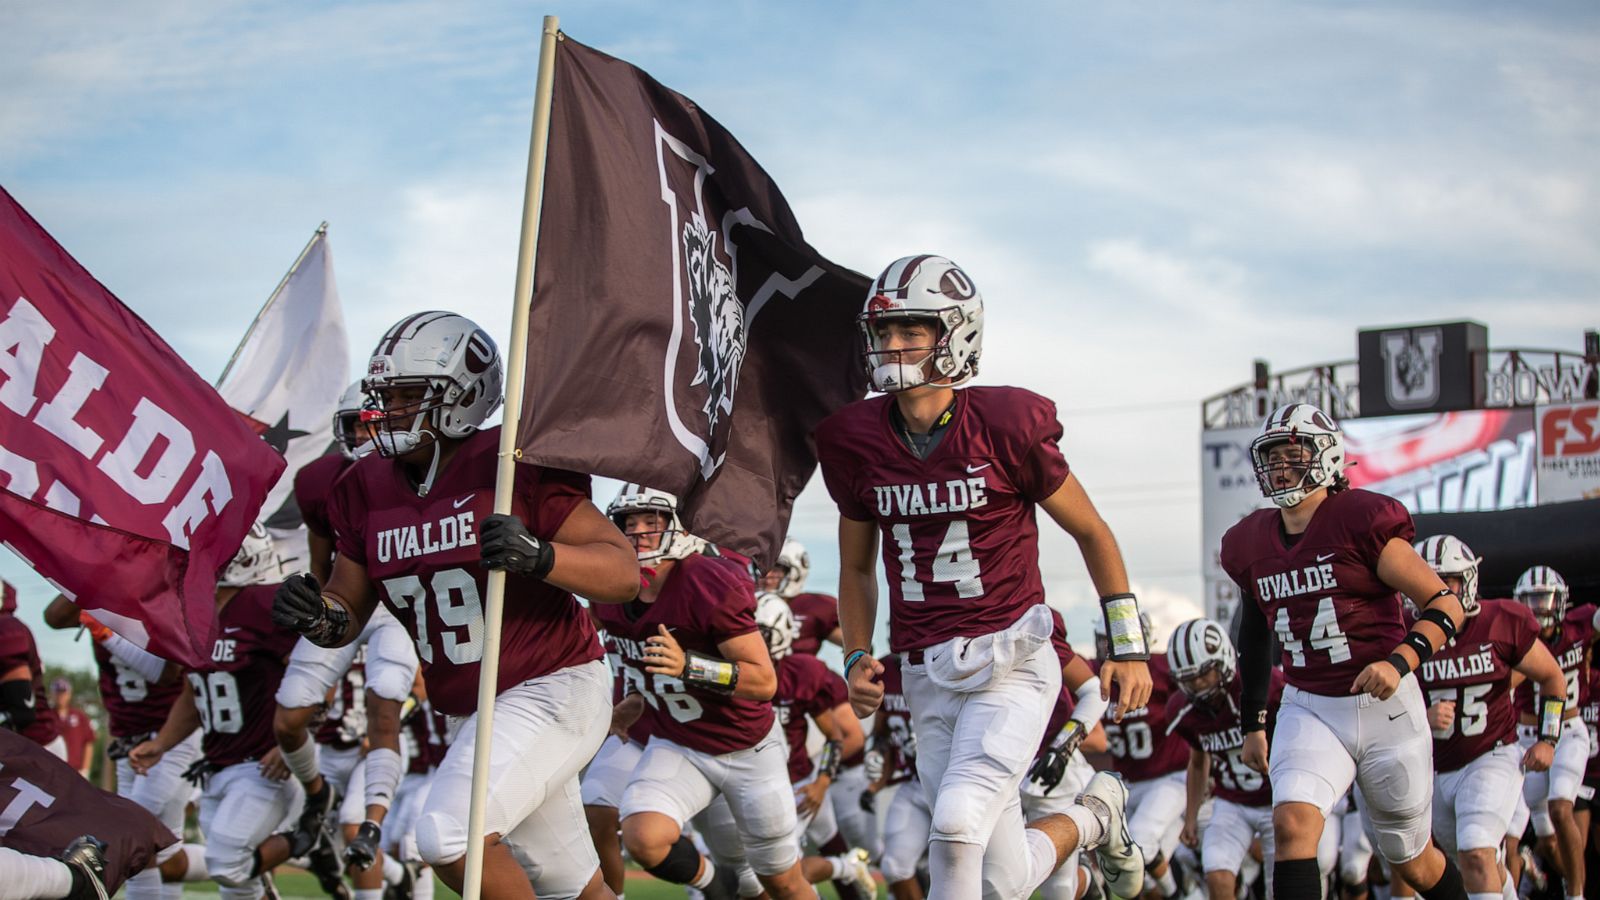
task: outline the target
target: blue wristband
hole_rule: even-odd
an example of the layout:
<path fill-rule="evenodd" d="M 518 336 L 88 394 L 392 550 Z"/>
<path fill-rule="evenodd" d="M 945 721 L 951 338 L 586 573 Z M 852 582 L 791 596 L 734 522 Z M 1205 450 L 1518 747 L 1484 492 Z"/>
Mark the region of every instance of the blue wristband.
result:
<path fill-rule="evenodd" d="M 857 649 L 848 654 L 844 663 L 844 675 L 847 680 L 854 664 L 867 655 L 867 651 L 861 649 Z"/>

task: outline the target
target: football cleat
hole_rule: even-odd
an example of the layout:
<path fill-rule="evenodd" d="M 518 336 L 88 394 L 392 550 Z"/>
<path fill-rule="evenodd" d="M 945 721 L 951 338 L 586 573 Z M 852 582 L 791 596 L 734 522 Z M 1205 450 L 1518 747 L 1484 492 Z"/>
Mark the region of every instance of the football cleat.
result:
<path fill-rule="evenodd" d="M 315 793 L 307 791 L 304 807 L 290 838 L 291 857 L 302 857 L 309 853 L 317 844 L 329 819 L 333 817 L 340 804 L 340 797 L 336 788 L 324 777 L 322 790 Z"/>
<path fill-rule="evenodd" d="M 413 862 L 402 862 L 402 875 L 399 881 L 385 886 L 383 900 L 412 900 L 420 873 L 420 864 Z"/>
<path fill-rule="evenodd" d="M 345 864 L 363 871 L 369 868 L 376 862 L 382 838 L 381 827 L 375 822 L 369 820 L 362 823 L 355 837 L 346 846 L 344 856 Z"/>
<path fill-rule="evenodd" d="M 1138 898 L 1143 888 L 1145 863 L 1141 849 L 1133 842 L 1127 829 L 1126 812 L 1127 788 L 1120 777 L 1110 772 L 1096 772 L 1077 801 L 1101 819 L 1104 831 L 1102 842 L 1095 850 L 1108 892 L 1120 898 Z"/>
<path fill-rule="evenodd" d="M 56 859 L 68 866 L 72 874 L 72 885 L 66 900 L 108 900 L 108 893 L 104 885 L 106 844 L 91 835 L 83 835 L 73 840 Z"/>
<path fill-rule="evenodd" d="M 263 889 L 262 900 L 282 900 L 282 896 L 277 886 L 272 872 L 268 871 L 261 874 L 259 879 Z"/>
<path fill-rule="evenodd" d="M 332 831 L 325 825 L 318 831 L 315 842 L 306 855 L 309 863 L 308 869 L 317 880 L 322 890 L 335 900 L 352 900 L 353 894 L 343 879 L 343 866 L 335 846 Z"/>
<path fill-rule="evenodd" d="M 843 863 L 843 883 L 858 886 L 869 892 L 875 892 L 875 884 L 870 865 L 870 854 L 865 848 L 857 847 L 837 858 Z"/>

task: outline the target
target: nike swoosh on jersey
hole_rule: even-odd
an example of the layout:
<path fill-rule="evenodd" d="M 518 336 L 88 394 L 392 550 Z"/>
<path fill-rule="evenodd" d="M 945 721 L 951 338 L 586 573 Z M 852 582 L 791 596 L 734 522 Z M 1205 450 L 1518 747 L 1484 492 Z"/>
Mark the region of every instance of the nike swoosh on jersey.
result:
<path fill-rule="evenodd" d="M 1321 563 L 1333 558 L 1337 553 L 1329 553 L 1327 554 L 1318 554 L 1316 558 L 1317 563 Z"/>
<path fill-rule="evenodd" d="M 234 633 L 241 630 L 242 626 L 235 626 L 231 627 L 223 628 L 223 633 L 228 634 Z"/>
<path fill-rule="evenodd" d="M 987 463 L 977 466 L 973 466 L 969 465 L 965 467 L 968 474 L 972 474 L 982 470 L 991 466 L 993 463 Z"/>
<path fill-rule="evenodd" d="M 453 502 L 453 508 L 459 509 L 473 498 L 471 494 L 458 500 Z"/>

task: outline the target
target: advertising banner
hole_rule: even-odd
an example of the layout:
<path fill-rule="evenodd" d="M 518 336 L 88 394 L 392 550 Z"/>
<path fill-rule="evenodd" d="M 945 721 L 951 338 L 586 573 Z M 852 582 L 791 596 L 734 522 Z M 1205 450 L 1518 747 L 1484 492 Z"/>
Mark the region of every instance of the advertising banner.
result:
<path fill-rule="evenodd" d="M 1600 498 L 1600 401 L 1592 401 L 1538 407 L 1535 413 L 1537 437 L 1537 481 L 1539 499 L 1544 503 Z"/>

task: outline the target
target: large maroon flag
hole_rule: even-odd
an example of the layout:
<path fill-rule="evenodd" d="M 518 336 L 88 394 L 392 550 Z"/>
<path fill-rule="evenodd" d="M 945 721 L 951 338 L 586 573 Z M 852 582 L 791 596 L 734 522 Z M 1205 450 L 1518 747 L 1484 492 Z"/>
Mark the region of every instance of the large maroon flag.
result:
<path fill-rule="evenodd" d="M 792 505 L 816 466 L 811 431 L 828 414 L 866 392 L 855 319 L 864 304 L 869 279 L 830 262 L 810 246 L 776 184 L 733 136 L 691 100 L 659 84 L 642 70 L 564 37 L 557 45 L 553 107 L 527 359 L 528 377 L 518 443 L 525 460 L 629 480 L 679 495 L 688 525 L 698 534 L 770 565 L 783 539 Z"/>
<path fill-rule="evenodd" d="M 216 575 L 235 553 L 285 463 L 152 329 L 125 307 L 58 244 L 7 192 L 0 188 L 0 541 L 119 634 L 165 658 L 193 666 L 210 656 L 216 625 L 214 600 Z"/>

